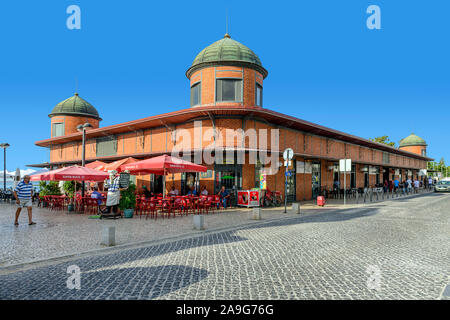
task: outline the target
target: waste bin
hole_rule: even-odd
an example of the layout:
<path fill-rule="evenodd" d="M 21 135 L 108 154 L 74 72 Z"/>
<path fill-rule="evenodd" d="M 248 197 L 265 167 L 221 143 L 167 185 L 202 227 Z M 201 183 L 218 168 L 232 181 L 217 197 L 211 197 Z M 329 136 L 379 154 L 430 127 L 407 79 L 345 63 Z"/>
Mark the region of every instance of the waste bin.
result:
<path fill-rule="evenodd" d="M 325 200 L 324 196 L 318 196 L 317 199 L 317 205 L 320 206 L 324 206 L 325 204 Z"/>

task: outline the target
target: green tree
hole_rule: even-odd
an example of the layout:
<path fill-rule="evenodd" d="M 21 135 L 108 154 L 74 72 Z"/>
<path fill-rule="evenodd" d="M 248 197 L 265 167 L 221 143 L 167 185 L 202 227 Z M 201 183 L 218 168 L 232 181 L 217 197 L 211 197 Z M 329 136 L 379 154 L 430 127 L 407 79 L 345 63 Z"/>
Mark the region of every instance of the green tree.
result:
<path fill-rule="evenodd" d="M 49 181 L 48 183 L 45 181 L 41 181 L 40 184 L 40 191 L 39 196 L 42 197 L 46 195 L 61 195 L 61 194 L 58 181 Z"/>
<path fill-rule="evenodd" d="M 81 189 L 81 183 L 73 181 L 65 181 L 63 185 L 63 188 L 68 197 L 69 197 L 72 201 L 75 193 L 75 182 L 76 184 L 76 189 L 79 190 Z"/>
<path fill-rule="evenodd" d="M 377 137 L 368 139 L 375 142 L 382 143 L 388 145 L 392 147 L 395 147 L 395 142 L 393 142 L 389 141 L 389 137 L 386 135 L 384 136 Z"/>

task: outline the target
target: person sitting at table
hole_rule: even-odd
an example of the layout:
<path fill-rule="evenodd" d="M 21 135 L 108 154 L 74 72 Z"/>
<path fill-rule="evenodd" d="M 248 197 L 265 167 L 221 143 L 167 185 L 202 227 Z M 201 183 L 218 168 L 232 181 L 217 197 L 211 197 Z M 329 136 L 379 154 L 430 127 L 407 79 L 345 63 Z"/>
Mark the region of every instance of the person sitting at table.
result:
<path fill-rule="evenodd" d="M 228 192 L 225 188 L 225 186 L 222 186 L 222 187 L 218 194 L 220 197 L 220 199 L 224 208 L 225 210 L 227 206 L 227 200 L 230 196 L 230 194 Z M 217 207 L 219 210 L 219 204 L 218 202 Z"/>
<path fill-rule="evenodd" d="M 97 199 L 98 205 L 100 206 L 103 200 L 103 198 L 102 194 L 98 192 L 98 188 L 96 187 L 93 188 L 94 190 L 91 195 L 91 198 L 93 198 Z"/>
<path fill-rule="evenodd" d="M 148 190 L 146 185 L 143 185 L 143 193 L 146 199 L 149 199 L 154 196 L 152 192 L 149 190 Z"/>
<path fill-rule="evenodd" d="M 172 185 L 171 190 L 169 192 L 169 196 L 178 196 L 179 194 L 178 190 L 176 189 L 174 185 Z"/>
<path fill-rule="evenodd" d="M 204 187 L 203 185 L 202 190 L 200 194 L 203 196 L 207 196 L 208 194 L 208 190 L 207 190 L 205 185 Z"/>
<path fill-rule="evenodd" d="M 190 189 L 187 194 L 189 196 L 196 196 L 198 195 L 196 190 L 195 190 L 194 186 L 191 186 Z"/>

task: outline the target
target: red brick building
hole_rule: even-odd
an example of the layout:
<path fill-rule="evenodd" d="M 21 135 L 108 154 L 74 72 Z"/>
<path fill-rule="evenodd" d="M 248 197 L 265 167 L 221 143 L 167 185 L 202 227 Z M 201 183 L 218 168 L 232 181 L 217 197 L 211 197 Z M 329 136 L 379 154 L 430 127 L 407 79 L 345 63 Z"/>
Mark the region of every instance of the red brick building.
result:
<path fill-rule="evenodd" d="M 176 151 L 192 161 L 196 160 L 208 166 L 208 172 L 204 174 L 185 173 L 167 177 L 167 189 L 173 184 L 182 192 L 191 185 L 206 186 L 210 194 L 215 193 L 222 184 L 231 189 L 248 189 L 259 187 L 263 178 L 267 188 L 284 192 L 284 168 L 281 156 L 285 148 L 292 148 L 295 155 L 290 169 L 293 173 L 288 182 L 288 196 L 290 200 L 304 200 L 314 198 L 324 188 L 331 189 L 335 180 L 340 180 L 343 187 L 343 175 L 336 170 L 339 159 L 352 158 L 352 172 L 347 177 L 347 187 L 356 188 L 370 186 L 397 178 L 403 180 L 409 177 L 417 177 L 420 169 L 425 169 L 430 158 L 426 157 L 426 144 L 423 139 L 405 138 L 399 149 L 341 132 L 267 109 L 263 105 L 263 83 L 268 73 L 255 53 L 226 34 L 224 38 L 212 44 L 200 52 L 186 73 L 191 89 L 191 107 L 174 112 L 162 114 L 106 127 L 99 127 L 100 116 L 95 108 L 76 94 L 72 97 L 58 104 L 49 116 L 51 120 L 51 139 L 37 141 L 35 145 L 50 148 L 50 162 L 42 165 L 55 167 L 81 163 L 82 134 L 76 130 L 77 125 L 89 122 L 93 128 L 87 131 L 86 162 L 98 160 L 108 162 L 131 156 L 139 160 Z M 161 177 L 150 175 L 136 177 L 138 188 L 145 184 L 157 191 L 162 191 Z M 225 149 L 231 157 L 223 160 L 219 155 Z M 212 156 L 215 161 L 205 161 L 202 152 Z M 269 164 L 264 165 L 269 156 L 271 170 L 267 171 Z M 256 142 L 251 138 L 256 132 Z"/>

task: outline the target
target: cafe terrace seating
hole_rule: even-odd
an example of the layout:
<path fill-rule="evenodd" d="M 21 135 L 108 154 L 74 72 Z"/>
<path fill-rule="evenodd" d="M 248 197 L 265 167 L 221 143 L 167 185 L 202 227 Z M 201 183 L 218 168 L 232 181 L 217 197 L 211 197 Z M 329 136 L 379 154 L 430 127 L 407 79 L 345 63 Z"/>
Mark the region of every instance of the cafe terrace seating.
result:
<path fill-rule="evenodd" d="M 178 216 L 186 216 L 190 214 L 206 214 L 213 213 L 219 210 L 223 210 L 223 204 L 218 195 L 208 196 L 174 196 L 163 198 L 163 194 L 158 194 L 153 197 L 146 198 L 142 195 L 137 195 L 136 200 L 135 215 L 140 217 L 145 216 L 146 219 L 171 218 Z M 76 193 L 73 202 L 75 212 L 93 215 L 98 214 L 98 199 L 93 198 L 89 195 L 82 197 L 80 193 Z M 68 205 L 71 203 L 70 198 L 64 195 L 60 196 L 52 195 L 42 197 L 42 200 L 48 204 L 48 209 L 52 211 L 68 211 Z M 106 194 L 102 192 L 104 202 L 106 199 Z"/>

